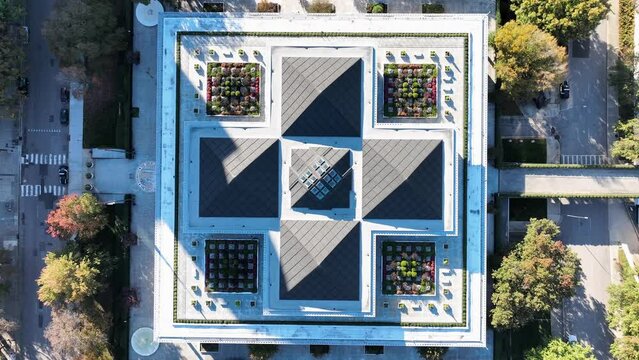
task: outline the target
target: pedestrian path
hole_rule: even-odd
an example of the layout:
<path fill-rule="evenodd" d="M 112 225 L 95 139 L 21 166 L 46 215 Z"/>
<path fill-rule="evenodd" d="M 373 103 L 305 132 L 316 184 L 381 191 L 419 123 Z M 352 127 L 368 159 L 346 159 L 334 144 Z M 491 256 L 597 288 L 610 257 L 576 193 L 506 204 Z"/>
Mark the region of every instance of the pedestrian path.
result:
<path fill-rule="evenodd" d="M 36 129 L 31 128 L 27 129 L 28 132 L 39 133 L 61 133 L 61 131 L 60 129 L 46 128 L 40 128 Z"/>
<path fill-rule="evenodd" d="M 561 164 L 568 164 L 591 165 L 596 165 L 609 164 L 610 162 L 606 155 L 561 155 Z"/>
<path fill-rule="evenodd" d="M 23 164 L 33 164 L 40 165 L 38 164 L 57 165 L 62 165 L 67 163 L 67 158 L 66 154 L 54 154 L 30 153 L 28 154 L 23 154 L 21 162 Z"/>
<path fill-rule="evenodd" d="M 55 196 L 60 196 L 65 195 L 66 191 L 65 186 L 59 185 L 36 185 L 22 184 L 21 187 L 21 197 L 34 197 L 38 196 L 42 194 L 51 194 Z"/>

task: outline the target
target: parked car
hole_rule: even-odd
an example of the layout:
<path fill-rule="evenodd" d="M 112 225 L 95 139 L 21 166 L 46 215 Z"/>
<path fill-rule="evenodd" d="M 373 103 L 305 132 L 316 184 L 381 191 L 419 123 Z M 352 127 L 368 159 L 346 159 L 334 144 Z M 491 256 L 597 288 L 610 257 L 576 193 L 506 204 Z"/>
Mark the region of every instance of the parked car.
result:
<path fill-rule="evenodd" d="M 58 171 L 60 183 L 63 185 L 69 184 L 68 183 L 68 179 L 69 171 L 67 166 L 64 165 L 59 167 L 59 173 Z"/>
<path fill-rule="evenodd" d="M 61 102 L 65 103 L 69 102 L 69 89 L 66 87 L 62 87 L 60 90 L 60 98 Z"/>
<path fill-rule="evenodd" d="M 570 96 L 570 87 L 567 81 L 564 81 L 560 86 L 559 90 L 559 94 L 561 99 L 568 99 Z"/>
<path fill-rule="evenodd" d="M 69 122 L 69 110 L 65 108 L 62 108 L 60 111 L 60 123 L 63 125 L 67 125 Z"/>
<path fill-rule="evenodd" d="M 29 79 L 25 77 L 18 77 L 17 80 L 17 88 L 20 93 L 25 96 L 29 96 Z"/>

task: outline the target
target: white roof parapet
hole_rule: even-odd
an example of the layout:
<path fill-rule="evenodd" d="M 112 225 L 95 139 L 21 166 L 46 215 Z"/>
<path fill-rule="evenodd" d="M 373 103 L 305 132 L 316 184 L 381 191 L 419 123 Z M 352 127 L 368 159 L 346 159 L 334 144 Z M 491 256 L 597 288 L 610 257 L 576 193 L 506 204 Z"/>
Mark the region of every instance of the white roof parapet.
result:
<path fill-rule="evenodd" d="M 154 304 L 154 337 L 162 342 L 198 342 L 304 344 L 318 343 L 339 345 L 354 344 L 429 346 L 484 347 L 486 340 L 486 204 L 487 48 L 488 16 L 479 14 L 440 14 L 434 15 L 412 14 L 373 16 L 358 14 L 321 16 L 300 14 L 284 15 L 245 14 L 161 13 L 159 22 L 158 53 L 158 86 L 157 169 L 155 253 Z M 282 46 L 299 46 L 336 47 L 363 46 L 364 41 L 357 34 L 384 34 L 384 41 L 367 45 L 373 48 L 412 48 L 399 40 L 405 34 L 442 34 L 442 29 L 454 29 L 454 34 L 468 34 L 468 102 L 462 104 L 468 115 L 468 146 L 466 174 L 459 179 L 467 181 L 466 186 L 453 186 L 456 198 L 457 190 L 466 189 L 465 197 L 454 203 L 455 213 L 466 209 L 466 224 L 453 219 L 449 233 L 466 241 L 466 264 L 467 276 L 465 313 L 467 321 L 461 326 L 448 327 L 444 325 L 431 327 L 367 324 L 365 320 L 355 324 L 313 324 L 309 321 L 292 321 L 288 324 L 265 321 L 238 324 L 174 322 L 174 290 L 174 274 L 179 272 L 174 267 L 175 246 L 174 237 L 183 235 L 185 215 L 175 214 L 177 186 L 175 176 L 180 149 L 176 147 L 176 108 L 179 83 L 176 62 L 177 33 L 206 33 L 225 32 L 254 33 L 267 31 L 271 34 L 290 33 L 286 41 L 282 40 Z M 464 142 L 457 134 L 456 126 L 447 124 L 432 129 L 451 131 L 452 154 L 462 155 Z M 331 33 L 331 38 L 318 36 L 311 43 L 297 42 L 292 34 L 306 32 Z M 238 128 L 228 131 L 234 134 L 246 133 L 250 137 L 258 137 L 249 130 Z M 429 129 L 399 130 L 425 134 Z M 378 282 L 372 268 L 372 287 Z M 380 302 L 374 289 L 372 303 Z M 185 125 L 182 118 L 179 126 L 190 129 L 192 125 Z M 458 226 L 466 226 L 466 231 L 459 231 Z M 448 176 L 457 178 L 457 170 Z M 367 134 L 374 134 L 377 129 L 371 129 Z M 410 232 L 410 226 L 401 231 Z M 370 87 L 376 89 L 377 81 Z M 347 36 L 335 36 L 340 32 Z"/>

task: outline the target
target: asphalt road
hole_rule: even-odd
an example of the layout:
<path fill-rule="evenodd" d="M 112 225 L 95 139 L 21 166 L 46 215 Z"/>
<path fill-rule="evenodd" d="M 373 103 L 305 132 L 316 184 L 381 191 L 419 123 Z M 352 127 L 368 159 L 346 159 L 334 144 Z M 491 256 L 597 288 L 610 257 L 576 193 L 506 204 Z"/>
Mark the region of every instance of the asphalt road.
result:
<path fill-rule="evenodd" d="M 29 0 L 27 6 L 27 24 L 30 29 L 30 42 L 28 46 L 28 77 L 30 81 L 30 93 L 25 105 L 22 132 L 23 141 L 22 153 L 39 155 L 39 162 L 50 163 L 42 165 L 24 165 L 22 169 L 22 195 L 20 199 L 20 206 L 24 221 L 20 225 L 20 258 L 21 292 L 20 296 L 21 316 L 20 332 L 18 340 L 25 359 L 49 359 L 46 341 L 43 336 L 43 331 L 50 319 L 50 314 L 46 307 L 40 307 L 37 298 L 37 286 L 35 282 L 43 265 L 43 257 L 47 251 L 60 247 L 58 240 L 54 240 L 45 233 L 44 221 L 57 196 L 52 195 L 32 196 L 49 188 L 60 185 L 57 174 L 58 165 L 49 165 L 56 161 L 60 162 L 63 154 L 68 155 L 68 128 L 60 124 L 59 118 L 62 105 L 59 90 L 62 83 L 59 79 L 57 61 L 53 58 L 41 33 L 41 28 L 44 21 L 50 14 L 54 0 Z"/>
<path fill-rule="evenodd" d="M 570 98 L 560 103 L 560 114 L 557 120 L 552 122 L 561 138 L 561 153 L 568 155 L 605 155 L 607 151 L 607 89 L 608 83 L 607 60 L 608 52 L 606 40 L 608 29 L 607 21 L 603 21 L 592 35 L 586 52 L 571 45 L 568 62 L 569 70 L 567 79 L 570 85 L 571 91 Z"/>
<path fill-rule="evenodd" d="M 608 301 L 607 289 L 611 282 L 613 268 L 611 264 L 608 206 L 608 200 L 580 200 L 574 199 L 570 204 L 561 206 L 561 239 L 580 257 L 582 272 L 581 284 L 578 288 L 576 296 L 564 301 L 564 333 L 576 336 L 579 341 L 584 341 L 592 346 L 597 359 L 610 359 L 609 347 L 613 340 L 613 336 L 607 325 L 605 307 Z"/>

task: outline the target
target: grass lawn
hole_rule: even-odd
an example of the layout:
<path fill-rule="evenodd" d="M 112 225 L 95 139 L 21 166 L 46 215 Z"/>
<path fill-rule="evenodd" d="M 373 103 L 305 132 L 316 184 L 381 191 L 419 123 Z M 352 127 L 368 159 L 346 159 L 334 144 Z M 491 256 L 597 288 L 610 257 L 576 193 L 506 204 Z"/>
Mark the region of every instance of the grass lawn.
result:
<path fill-rule="evenodd" d="M 520 329 L 510 331 L 495 331 L 494 336 L 494 349 L 493 360 L 509 360 L 507 359 L 517 360 L 524 359 L 525 352 L 530 349 L 541 345 L 545 343 L 545 339 L 549 338 L 551 335 L 550 314 L 547 314 L 545 318 L 534 321 Z"/>
<path fill-rule="evenodd" d="M 547 217 L 547 199 L 529 198 L 509 198 L 509 216 L 511 221 L 529 221 L 530 218 L 535 218 L 539 219 Z"/>
<path fill-rule="evenodd" d="M 546 139 L 524 139 L 502 138 L 502 161 L 510 163 L 546 163 Z"/>

